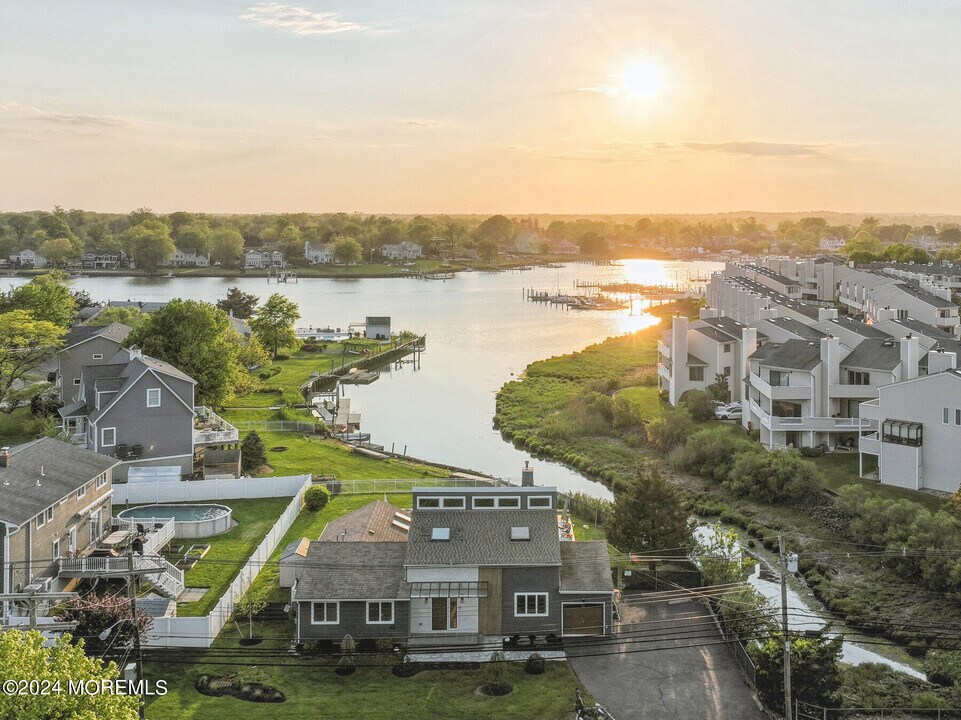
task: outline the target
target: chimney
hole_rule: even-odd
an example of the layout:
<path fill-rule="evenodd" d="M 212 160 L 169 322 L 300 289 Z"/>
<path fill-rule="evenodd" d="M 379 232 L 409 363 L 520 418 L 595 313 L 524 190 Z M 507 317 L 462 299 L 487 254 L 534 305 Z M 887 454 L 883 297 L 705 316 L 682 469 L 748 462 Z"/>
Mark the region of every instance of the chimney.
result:
<path fill-rule="evenodd" d="M 818 388 L 818 399 L 820 407 L 816 408 L 816 416 L 832 416 L 831 397 L 831 386 L 840 384 L 840 339 L 832 334 L 828 335 L 820 340 L 820 355 L 821 365 L 818 376 L 813 380 Z"/>
<path fill-rule="evenodd" d="M 688 380 L 687 372 L 688 334 L 689 323 L 687 317 L 679 316 L 673 318 L 671 350 L 671 380 L 669 390 L 669 401 L 671 405 L 676 405 L 681 395 L 687 389 L 686 384 Z"/>
<path fill-rule="evenodd" d="M 721 315 L 717 309 L 708 307 L 704 307 L 699 309 L 699 319 L 713 318 L 717 318 Z"/>
<path fill-rule="evenodd" d="M 11 456 L 9 446 L 5 446 L 0 449 L 0 468 L 6 468 L 10 467 L 10 462 Z"/>
<path fill-rule="evenodd" d="M 900 340 L 901 380 L 908 380 L 918 377 L 919 350 L 919 338 L 910 333 Z"/>
<path fill-rule="evenodd" d="M 818 321 L 824 321 L 832 319 L 836 319 L 838 316 L 838 310 L 835 308 L 818 308 Z"/>
<path fill-rule="evenodd" d="M 133 345 L 128 349 L 128 353 L 130 360 L 138 359 L 142 359 L 142 352 L 138 345 Z"/>
<path fill-rule="evenodd" d="M 534 470 L 529 466 L 529 461 L 525 461 L 525 464 L 521 474 L 521 485 L 524 487 L 534 487 Z"/>
<path fill-rule="evenodd" d="M 928 354 L 928 376 L 948 370 L 957 368 L 957 357 L 956 353 L 950 352 L 946 352 L 941 345 L 936 345 Z"/>

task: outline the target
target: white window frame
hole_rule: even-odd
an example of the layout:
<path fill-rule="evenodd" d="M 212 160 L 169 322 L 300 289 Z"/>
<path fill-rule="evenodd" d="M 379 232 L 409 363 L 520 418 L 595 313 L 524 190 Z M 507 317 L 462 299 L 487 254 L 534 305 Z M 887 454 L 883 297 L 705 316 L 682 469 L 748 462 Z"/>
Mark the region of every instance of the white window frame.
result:
<path fill-rule="evenodd" d="M 549 604 L 549 593 L 543 592 L 530 592 L 526 593 L 514 593 L 514 617 L 545 617 L 549 616 L 550 607 Z M 537 612 L 538 599 L 543 597 L 544 601 L 544 612 Z M 524 604 L 525 608 L 523 612 L 519 612 L 518 607 L 518 602 L 519 598 L 524 598 Z M 533 599 L 534 612 L 529 612 L 528 609 L 530 605 L 531 599 Z"/>
<path fill-rule="evenodd" d="M 95 485 L 96 489 L 99 489 L 103 487 L 107 484 L 107 478 L 106 473 L 103 473 L 97 477 Z"/>
<path fill-rule="evenodd" d="M 553 500 L 551 495 L 532 495 L 528 497 L 528 501 L 527 505 L 529 509 L 553 509 Z M 534 501 L 546 501 L 546 504 L 533 504 Z"/>
<path fill-rule="evenodd" d="M 73 381 L 73 385 L 75 386 L 79 386 L 81 383 L 81 378 L 74 378 Z"/>
<path fill-rule="evenodd" d="M 35 519 L 35 528 L 38 529 L 44 526 L 47 521 L 45 515 L 46 511 L 42 511 Z"/>
<path fill-rule="evenodd" d="M 149 408 L 161 407 L 162 402 L 161 397 L 161 388 L 148 388 L 146 391 L 146 406 Z M 154 398 L 152 401 L 152 393 Z"/>
<path fill-rule="evenodd" d="M 942 424 L 946 425 L 950 425 L 950 408 L 944 407 L 943 410 L 942 420 Z"/>
<path fill-rule="evenodd" d="M 100 445 L 104 448 L 116 446 L 116 427 L 105 427 L 101 429 Z M 106 436 L 108 432 L 112 433 L 110 442 L 108 444 Z"/>
<path fill-rule="evenodd" d="M 54 560 L 55 560 L 61 557 L 60 546 L 60 537 L 53 539 L 52 546 L 52 556 Z"/>
<path fill-rule="evenodd" d="M 95 360 L 102 360 L 103 358 L 103 354 L 101 353 L 93 353 L 92 355 L 92 359 Z"/>
<path fill-rule="evenodd" d="M 76 493 L 76 499 L 80 499 L 86 496 L 87 490 L 87 483 L 77 488 Z"/>
<path fill-rule="evenodd" d="M 339 625 L 339 609 L 340 603 L 337 601 L 318 601 L 316 602 L 311 602 L 310 620 L 312 625 Z M 323 606 L 324 610 L 324 620 L 316 620 L 317 615 L 316 612 L 318 606 Z M 331 605 L 335 607 L 335 619 L 331 620 L 327 619 L 329 617 L 328 608 Z"/>
<path fill-rule="evenodd" d="M 417 509 L 466 509 L 466 500 L 464 496 L 421 496 L 417 498 Z M 426 500 L 429 501 L 437 501 L 437 505 L 426 505 L 422 502 Z"/>
<path fill-rule="evenodd" d="M 472 509 L 521 509 L 521 496 L 517 495 L 501 496 L 496 496 L 490 497 L 489 496 L 474 496 L 472 500 Z M 478 506 L 478 500 L 493 500 L 493 507 Z M 503 500 L 512 501 L 516 501 L 516 504 L 504 505 Z"/>
<path fill-rule="evenodd" d="M 369 625 L 393 625 L 395 613 L 394 601 L 383 600 L 379 601 L 366 601 L 366 623 Z M 377 614 L 380 619 L 376 620 L 371 620 L 371 609 L 376 605 Z M 385 606 L 389 606 L 389 619 L 384 619 L 383 611 Z"/>

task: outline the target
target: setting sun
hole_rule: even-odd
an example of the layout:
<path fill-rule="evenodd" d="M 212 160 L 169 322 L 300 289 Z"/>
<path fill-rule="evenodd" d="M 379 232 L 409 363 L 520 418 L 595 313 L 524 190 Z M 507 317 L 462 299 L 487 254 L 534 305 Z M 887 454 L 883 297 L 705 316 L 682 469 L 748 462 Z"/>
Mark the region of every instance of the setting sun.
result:
<path fill-rule="evenodd" d="M 639 58 L 630 63 L 620 76 L 620 88 L 625 95 L 640 100 L 647 100 L 658 94 L 663 88 L 665 79 L 663 69 L 655 62 L 646 58 Z"/>

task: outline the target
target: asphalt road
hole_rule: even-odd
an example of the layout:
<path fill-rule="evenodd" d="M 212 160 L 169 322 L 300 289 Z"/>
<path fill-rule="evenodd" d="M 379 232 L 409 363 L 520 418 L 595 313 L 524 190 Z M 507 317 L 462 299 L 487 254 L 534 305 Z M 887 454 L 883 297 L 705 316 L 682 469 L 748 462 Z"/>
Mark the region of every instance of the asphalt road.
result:
<path fill-rule="evenodd" d="M 617 720 L 767 720 L 767 716 L 758 708 L 751 688 L 747 683 L 729 648 L 722 644 L 709 644 L 721 639 L 703 604 L 694 602 L 638 604 L 643 595 L 626 595 L 620 606 L 621 620 L 617 634 L 599 645 L 596 637 L 579 645 L 566 644 L 571 665 L 582 683 Z"/>

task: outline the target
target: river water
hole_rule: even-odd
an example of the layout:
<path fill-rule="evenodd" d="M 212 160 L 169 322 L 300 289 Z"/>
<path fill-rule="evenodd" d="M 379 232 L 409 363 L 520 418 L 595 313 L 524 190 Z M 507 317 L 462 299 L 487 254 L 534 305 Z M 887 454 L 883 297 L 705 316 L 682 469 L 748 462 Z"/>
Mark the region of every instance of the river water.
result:
<path fill-rule="evenodd" d="M 568 310 L 523 299 L 524 288 L 571 292 L 575 281 L 684 285 L 695 283 L 722 267 L 717 263 L 626 260 L 613 267 L 571 263 L 562 268 L 494 273 L 460 273 L 452 280 L 302 278 L 297 284 L 271 285 L 263 278 L 189 278 L 83 277 L 72 279 L 73 288 L 86 290 L 95 301 L 120 300 L 163 301 L 178 297 L 216 302 L 233 285 L 264 298 L 278 291 L 300 304 L 301 325 L 344 327 L 370 316 L 391 316 L 393 331 L 406 330 L 427 334 L 427 351 L 422 355 L 419 370 L 409 363 L 387 370 L 372 385 L 344 387 L 354 409 L 362 414 L 362 428 L 378 444 L 424 459 L 481 471 L 499 477 L 517 479 L 526 460 L 533 464 L 536 484 L 611 498 L 608 489 L 559 464 L 538 460 L 508 443 L 492 427 L 496 392 L 506 382 L 518 376 L 531 361 L 574 351 L 601 340 L 657 324 L 658 319 L 644 311 L 644 302 L 620 311 Z M 17 285 L 26 280 L 13 278 L 10 282 Z"/>

